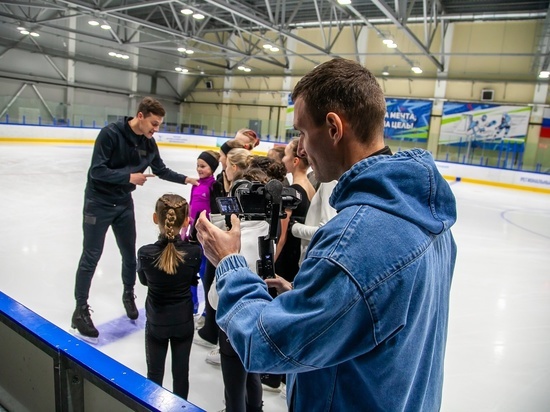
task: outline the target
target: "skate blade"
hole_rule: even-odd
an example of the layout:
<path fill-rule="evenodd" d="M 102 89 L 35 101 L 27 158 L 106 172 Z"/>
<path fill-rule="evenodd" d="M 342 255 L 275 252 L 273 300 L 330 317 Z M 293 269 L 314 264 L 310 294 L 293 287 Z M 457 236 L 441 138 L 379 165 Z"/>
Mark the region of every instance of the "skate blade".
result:
<path fill-rule="evenodd" d="M 99 340 L 99 338 L 97 337 L 90 337 L 83 335 L 75 328 L 71 328 L 70 330 L 71 334 L 78 338 L 78 339 L 95 345 L 98 344 Z"/>

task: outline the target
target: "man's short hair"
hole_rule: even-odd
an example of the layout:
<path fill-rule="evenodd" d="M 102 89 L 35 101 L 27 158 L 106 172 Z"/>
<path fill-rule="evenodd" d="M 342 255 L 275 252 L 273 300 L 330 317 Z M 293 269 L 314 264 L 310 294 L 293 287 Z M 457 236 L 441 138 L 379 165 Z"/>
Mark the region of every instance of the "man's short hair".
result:
<path fill-rule="evenodd" d="M 145 97 L 139 104 L 137 112 L 141 112 L 145 118 L 150 114 L 158 116 L 163 117 L 165 116 L 166 112 L 161 103 L 157 100 L 150 97 Z"/>
<path fill-rule="evenodd" d="M 317 127 L 325 123 L 327 113 L 333 112 L 344 118 L 348 122 L 358 138 L 367 144 L 376 136 L 383 136 L 384 121 L 386 110 L 386 105 L 383 92 L 374 75 L 367 69 L 355 61 L 337 58 L 319 65 L 301 79 L 294 88 L 291 98 L 294 102 L 301 96 L 311 117 Z"/>

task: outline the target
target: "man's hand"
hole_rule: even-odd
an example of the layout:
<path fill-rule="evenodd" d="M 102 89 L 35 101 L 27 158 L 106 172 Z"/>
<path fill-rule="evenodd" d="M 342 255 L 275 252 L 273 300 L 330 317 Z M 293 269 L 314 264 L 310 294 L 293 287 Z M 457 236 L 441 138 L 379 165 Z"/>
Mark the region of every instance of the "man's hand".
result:
<path fill-rule="evenodd" d="M 224 231 L 215 226 L 207 219 L 205 211 L 202 211 L 194 226 L 197 228 L 197 238 L 202 245 L 205 255 L 211 263 L 215 266 L 225 257 L 231 254 L 236 254 L 240 252 L 241 243 L 240 220 L 237 215 L 232 215 L 231 218 L 232 229 L 229 231 Z"/>
<path fill-rule="evenodd" d="M 141 186 L 147 181 L 147 178 L 151 178 L 156 176 L 153 174 L 131 173 L 133 174 L 130 174 L 130 183 Z"/>
<path fill-rule="evenodd" d="M 191 177 L 187 176 L 185 180 L 185 183 L 188 184 L 192 184 L 194 186 L 198 186 L 199 184 L 199 180 L 196 178 Z"/>
<path fill-rule="evenodd" d="M 289 291 L 293 289 L 292 284 L 285 279 L 277 275 L 276 276 L 275 278 L 267 278 L 266 277 L 265 282 L 269 288 L 274 288 L 276 289 L 278 294 L 281 294 L 285 292 Z"/>

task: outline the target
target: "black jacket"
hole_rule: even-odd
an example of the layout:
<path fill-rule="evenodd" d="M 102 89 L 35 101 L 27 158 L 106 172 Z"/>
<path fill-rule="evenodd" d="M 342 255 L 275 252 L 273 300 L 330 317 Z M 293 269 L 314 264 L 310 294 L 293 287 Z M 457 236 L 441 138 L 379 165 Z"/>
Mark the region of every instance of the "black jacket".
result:
<path fill-rule="evenodd" d="M 132 192 L 137 187 L 129 182 L 131 173 L 142 173 L 150 166 L 153 173 L 161 179 L 177 183 L 185 184 L 186 176 L 175 172 L 166 167 L 160 156 L 156 142 L 153 138 L 149 139 L 143 135 L 136 135 L 128 124 L 130 117 L 125 117 L 124 120 L 105 126 L 100 132 L 95 142 L 91 163 L 88 173 L 86 189 L 86 197 L 95 199 L 99 198 L 110 203 L 122 203 L 130 201 Z"/>
<path fill-rule="evenodd" d="M 184 262 L 179 265 L 175 274 L 170 275 L 155 266 L 156 260 L 166 245 L 168 240 L 162 238 L 154 244 L 145 245 L 138 250 L 137 257 L 137 271 L 140 282 L 148 288 L 146 303 L 146 311 L 147 321 L 154 325 L 176 325 L 193 320 L 193 302 L 190 287 L 198 284 L 198 274 L 202 258 L 202 250 L 200 245 L 181 240 L 179 234 L 175 244 L 176 249 L 184 252 Z"/>

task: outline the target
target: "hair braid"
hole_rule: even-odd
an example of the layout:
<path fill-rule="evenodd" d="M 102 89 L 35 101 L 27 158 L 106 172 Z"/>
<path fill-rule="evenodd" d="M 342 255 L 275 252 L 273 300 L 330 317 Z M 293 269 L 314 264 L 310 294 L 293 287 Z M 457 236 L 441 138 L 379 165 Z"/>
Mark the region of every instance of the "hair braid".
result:
<path fill-rule="evenodd" d="M 155 266 L 169 274 L 175 274 L 177 269 L 178 265 L 184 261 L 184 252 L 177 250 L 175 246 L 175 241 L 179 238 L 177 229 L 181 228 L 183 224 L 188 217 L 189 213 L 189 206 L 187 202 L 183 197 L 173 194 L 164 194 L 157 202 L 155 210 L 159 220 L 159 226 L 161 230 L 161 236 L 169 241 L 157 259 Z"/>

